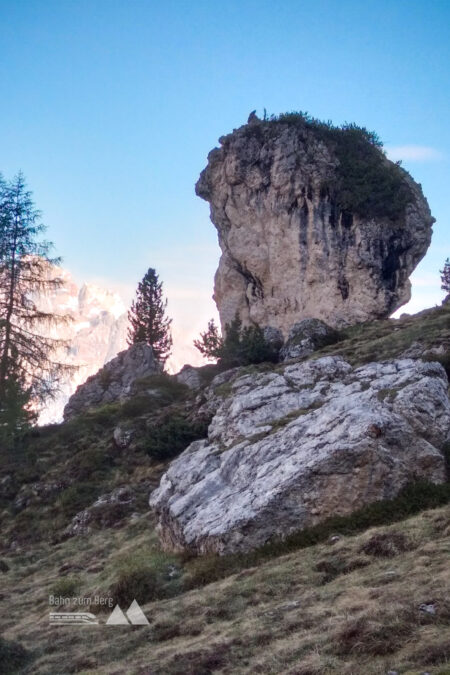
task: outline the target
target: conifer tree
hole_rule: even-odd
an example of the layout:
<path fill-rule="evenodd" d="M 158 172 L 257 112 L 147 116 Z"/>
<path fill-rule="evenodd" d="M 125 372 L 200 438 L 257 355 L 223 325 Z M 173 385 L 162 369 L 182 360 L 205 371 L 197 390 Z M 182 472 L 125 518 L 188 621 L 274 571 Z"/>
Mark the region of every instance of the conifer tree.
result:
<path fill-rule="evenodd" d="M 128 332 L 128 345 L 144 342 L 152 347 L 156 359 L 164 366 L 171 353 L 172 344 L 171 327 L 172 319 L 166 315 L 167 301 L 163 295 L 163 285 L 154 269 L 150 267 L 138 287 L 135 299 L 128 314 L 130 325 Z"/>
<path fill-rule="evenodd" d="M 223 347 L 223 339 L 213 318 L 208 323 L 207 331 L 200 333 L 200 338 L 195 340 L 194 341 L 194 345 L 207 360 L 216 360 L 221 358 Z"/>
<path fill-rule="evenodd" d="M 444 267 L 440 272 L 441 276 L 441 289 L 445 291 L 447 295 L 450 294 L 450 260 L 448 257 L 445 262 Z"/>
<path fill-rule="evenodd" d="M 219 366 L 226 368 L 259 363 L 266 361 L 271 362 L 276 362 L 278 358 L 278 350 L 276 346 L 266 340 L 263 330 L 257 325 L 243 327 L 241 320 L 237 314 L 230 323 L 225 325 L 224 337 L 220 335 L 219 330 L 213 319 L 209 321 L 207 330 L 200 334 L 200 338 L 194 341 L 194 345 L 207 360 L 216 360 Z"/>
<path fill-rule="evenodd" d="M 58 264 L 61 260 L 50 257 L 51 243 L 39 239 L 45 229 L 40 219 L 40 212 L 35 209 L 31 193 L 27 191 L 24 176 L 20 173 L 9 183 L 0 178 L 0 438 L 8 438 L 13 442 L 18 433 L 34 420 L 36 407 L 55 391 L 60 376 L 67 368 L 52 360 L 52 353 L 66 343 L 62 341 L 42 336 L 44 324 L 66 321 L 66 317 L 57 316 L 39 309 L 35 300 L 40 294 L 61 286 L 62 280 L 49 274 L 50 266 Z"/>

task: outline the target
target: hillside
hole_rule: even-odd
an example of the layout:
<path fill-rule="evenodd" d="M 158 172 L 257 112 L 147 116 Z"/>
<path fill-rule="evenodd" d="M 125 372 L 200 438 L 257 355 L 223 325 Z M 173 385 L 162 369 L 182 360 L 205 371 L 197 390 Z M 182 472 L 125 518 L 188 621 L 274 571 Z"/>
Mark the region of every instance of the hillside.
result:
<path fill-rule="evenodd" d="M 336 518 L 246 554 L 200 557 L 162 552 L 156 532 L 156 518 L 148 507 L 148 493 L 156 487 L 171 458 L 182 451 L 193 439 L 205 437 L 209 417 L 198 395 L 169 376 L 156 375 L 141 381 L 134 397 L 125 403 L 108 405 L 64 423 L 34 430 L 18 454 L 4 459 L 0 473 L 0 571 L 1 587 L 0 654 L 3 672 L 55 674 L 70 673 L 152 674 L 263 673 L 320 674 L 331 673 L 450 673 L 450 622 L 448 556 L 450 549 L 450 483 L 433 486 L 421 483 L 405 489 L 396 499 L 367 507 L 350 516 Z M 343 329 L 336 344 L 323 348 L 311 356 L 341 355 L 354 365 L 431 352 L 425 358 L 440 361 L 449 372 L 450 308 L 448 304 L 399 320 L 374 321 Z M 98 614 L 99 626 L 49 626 L 48 613 L 59 608 L 48 603 L 49 596 L 91 599 L 90 611 Z M 150 627 L 104 626 L 112 609 L 94 605 L 96 596 L 125 608 L 136 598 L 150 621 Z M 117 430 L 134 432 L 130 443 L 121 447 Z M 216 372 L 212 366 L 200 371 L 206 385 Z M 277 366 L 262 364 L 248 369 L 263 371 Z"/>

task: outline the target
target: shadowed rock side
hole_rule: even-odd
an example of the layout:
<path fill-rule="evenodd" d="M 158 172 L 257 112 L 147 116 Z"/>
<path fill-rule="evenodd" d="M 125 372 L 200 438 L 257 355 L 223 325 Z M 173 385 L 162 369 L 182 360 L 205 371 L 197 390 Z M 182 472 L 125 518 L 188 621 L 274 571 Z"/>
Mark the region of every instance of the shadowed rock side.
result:
<path fill-rule="evenodd" d="M 327 136 L 336 131 L 318 134 L 313 125 L 292 124 L 256 119 L 220 139 L 221 147 L 210 151 L 207 165 L 196 186 L 196 193 L 210 203 L 212 221 L 217 229 L 222 254 L 215 279 L 215 297 L 223 327 L 238 313 L 245 326 L 252 322 L 281 329 L 286 339 L 292 325 L 304 318 L 319 318 L 334 327 L 387 316 L 410 299 L 410 274 L 424 255 L 430 243 L 433 219 L 420 187 L 404 170 L 387 160 L 380 149 L 374 146 L 369 148 L 370 162 L 366 171 L 364 161 L 358 162 L 358 147 L 353 162 L 351 150 L 345 156 L 347 164 Z M 333 188 L 347 182 L 368 193 L 357 210 L 342 209 L 339 204 L 346 199 L 345 189 L 339 196 Z M 399 209 L 392 209 L 392 202 L 401 192 L 403 201 Z M 389 188 L 383 201 L 384 178 Z M 378 199 L 375 209 L 368 208 Z"/>
<path fill-rule="evenodd" d="M 144 343 L 138 343 L 122 351 L 94 375 L 90 376 L 85 383 L 79 385 L 75 392 L 70 398 L 64 409 L 64 421 L 89 410 L 107 404 L 123 400 L 131 395 L 133 384 L 136 380 L 162 371 L 161 366 L 154 356 L 152 348 Z"/>
<path fill-rule="evenodd" d="M 223 374 L 214 379 L 206 394 L 208 407 L 215 411 L 206 440 L 195 441 L 172 463 L 149 500 L 159 515 L 159 534 L 167 550 L 187 550 L 197 553 L 217 552 L 223 554 L 250 550 L 263 544 L 273 537 L 282 537 L 334 515 L 345 515 L 373 501 L 393 498 L 408 483 L 423 479 L 436 483 L 445 481 L 446 474 L 444 457 L 441 451 L 450 429 L 450 406 L 447 391 L 447 375 L 440 364 L 404 359 L 368 364 L 355 369 L 339 356 L 329 356 L 306 362 L 283 366 L 275 371 L 242 375 L 232 370 L 226 383 Z"/>

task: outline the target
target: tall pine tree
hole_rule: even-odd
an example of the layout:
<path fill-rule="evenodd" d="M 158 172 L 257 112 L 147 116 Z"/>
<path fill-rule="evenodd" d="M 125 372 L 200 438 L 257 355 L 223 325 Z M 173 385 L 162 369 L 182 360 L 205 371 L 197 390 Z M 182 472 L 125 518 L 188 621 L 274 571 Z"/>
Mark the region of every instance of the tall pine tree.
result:
<path fill-rule="evenodd" d="M 39 239 L 45 230 L 40 218 L 40 213 L 35 209 L 31 193 L 27 191 L 24 176 L 20 173 L 9 183 L 0 178 L 0 446 L 14 445 L 16 437 L 35 419 L 35 411 L 56 389 L 60 376 L 67 368 L 52 360 L 52 352 L 64 345 L 62 341 L 43 336 L 43 326 L 67 319 L 40 310 L 34 300 L 41 294 L 61 286 L 62 280 L 49 275 L 50 266 L 59 263 L 59 259 L 50 257 L 51 243 Z"/>
<path fill-rule="evenodd" d="M 138 285 L 136 296 L 128 315 L 130 326 L 128 332 L 128 345 L 144 342 L 152 347 L 155 357 L 164 366 L 170 355 L 172 346 L 171 326 L 172 320 L 166 315 L 167 301 L 163 295 L 163 288 L 155 269 L 149 268 L 143 279 Z"/>

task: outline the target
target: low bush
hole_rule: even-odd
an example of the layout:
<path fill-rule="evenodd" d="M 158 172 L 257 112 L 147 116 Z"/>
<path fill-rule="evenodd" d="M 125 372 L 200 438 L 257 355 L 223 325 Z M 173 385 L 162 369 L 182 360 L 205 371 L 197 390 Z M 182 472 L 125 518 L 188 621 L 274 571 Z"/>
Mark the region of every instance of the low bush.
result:
<path fill-rule="evenodd" d="M 71 598 L 77 593 L 80 586 L 80 579 L 75 576 L 66 576 L 68 577 L 63 577 L 57 580 L 51 588 L 50 594 L 57 597 L 67 598 Z"/>
<path fill-rule="evenodd" d="M 12 675 L 24 667 L 30 659 L 30 653 L 18 642 L 6 640 L 0 636 L 0 663 L 1 673 L 4 675 Z"/>
<path fill-rule="evenodd" d="M 397 556 L 401 553 L 412 549 L 413 545 L 403 533 L 399 532 L 391 532 L 389 533 L 382 533 L 372 536 L 361 548 L 361 552 L 371 556 L 388 558 Z"/>
<path fill-rule="evenodd" d="M 351 654 L 355 654 L 375 656 L 384 656 L 395 652 L 403 646 L 410 638 L 416 627 L 417 623 L 407 610 L 399 613 L 385 614 L 371 618 L 361 617 L 349 620 L 338 632 L 334 639 L 335 653 L 344 656 Z"/>
<path fill-rule="evenodd" d="M 69 487 L 60 494 L 57 500 L 56 505 L 65 517 L 72 517 L 78 512 L 90 505 L 95 500 L 98 495 L 99 489 L 98 485 L 91 483 L 78 483 Z"/>
<path fill-rule="evenodd" d="M 165 373 L 161 373 L 136 380 L 133 384 L 133 396 L 123 403 L 118 411 L 119 418 L 133 418 L 152 412 L 188 397 L 190 391 L 187 386 L 182 383 L 178 382 L 176 378 Z"/>
<path fill-rule="evenodd" d="M 121 606 L 129 606 L 135 598 L 139 604 L 151 601 L 158 597 L 158 581 L 157 574 L 149 567 L 145 565 L 140 566 L 135 564 L 130 564 L 127 569 L 122 569 L 119 573 L 116 580 L 110 588 L 110 592 L 115 604 L 117 603 Z"/>
<path fill-rule="evenodd" d="M 117 418 L 118 411 L 120 407 L 118 403 L 110 403 L 97 408 L 91 412 L 86 414 L 86 416 L 91 422 L 99 424 L 103 427 L 107 428 L 114 424 Z"/>
<path fill-rule="evenodd" d="M 164 420 L 151 426 L 149 430 L 149 435 L 145 442 L 144 447 L 146 451 L 153 459 L 160 460 L 165 460 L 173 458 L 181 452 L 193 441 L 206 437 L 208 424 L 205 422 L 192 422 L 178 415 L 169 417 Z"/>
<path fill-rule="evenodd" d="M 121 417 L 126 418 L 134 418 L 144 414 L 151 411 L 155 406 L 154 404 L 155 402 L 147 396 L 143 395 L 138 395 L 129 399 L 123 403 L 121 407 L 120 412 Z"/>
<path fill-rule="evenodd" d="M 174 567 L 174 558 L 161 553 L 155 554 L 149 553 L 147 557 L 143 555 L 130 557 L 120 563 L 114 580 L 109 589 L 109 595 L 122 607 L 128 607 L 135 599 L 140 605 L 159 598 L 168 597 L 173 594 L 178 583 L 178 579 L 172 578 L 171 571 Z"/>
<path fill-rule="evenodd" d="M 185 398 L 189 391 L 186 385 L 178 381 L 175 377 L 165 373 L 151 375 L 137 380 L 133 384 L 133 390 L 136 394 L 145 393 L 145 394 L 154 393 L 155 400 L 162 401 L 165 405 Z"/>

